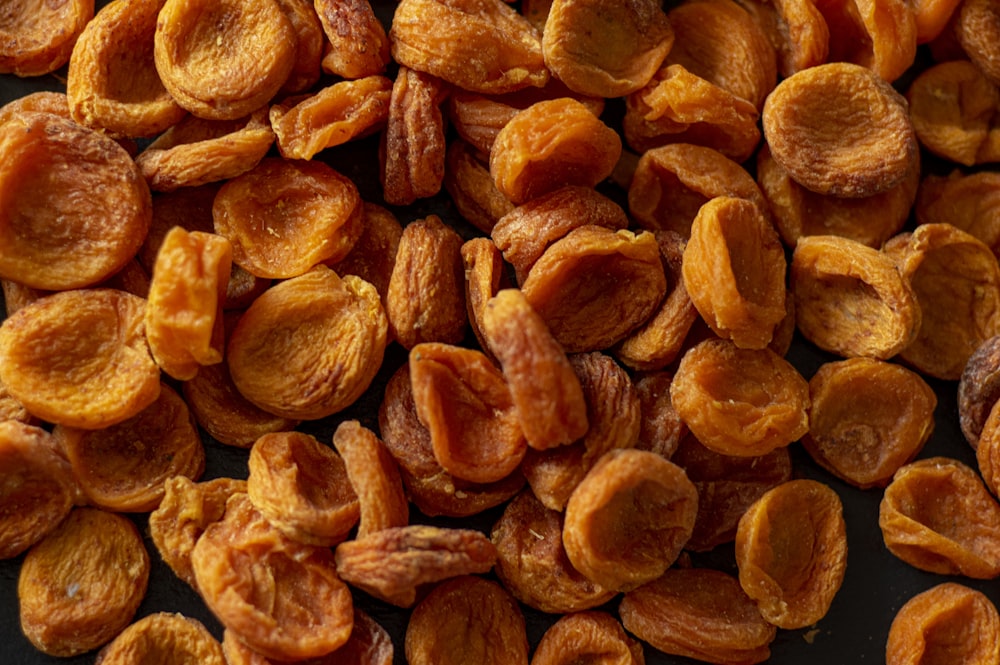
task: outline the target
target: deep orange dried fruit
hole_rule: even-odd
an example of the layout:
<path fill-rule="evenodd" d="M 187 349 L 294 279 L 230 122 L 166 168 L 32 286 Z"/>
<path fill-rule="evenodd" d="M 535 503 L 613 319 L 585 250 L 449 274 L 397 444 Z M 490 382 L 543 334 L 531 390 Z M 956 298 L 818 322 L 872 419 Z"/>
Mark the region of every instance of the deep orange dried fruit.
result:
<path fill-rule="evenodd" d="M 473 147 L 464 141 L 455 138 L 447 148 L 444 180 L 443 184 L 459 213 L 465 220 L 484 233 L 489 233 L 500 218 L 511 211 L 515 207 L 498 189 L 489 173 L 487 161 L 476 155 Z"/>
<path fill-rule="evenodd" d="M 165 612 L 158 612 L 146 616 L 131 624 L 97 654 L 95 665 L 130 665 L 141 662 L 167 662 L 177 665 L 226 665 L 226 659 L 221 645 L 200 621 L 182 615 Z"/>
<path fill-rule="evenodd" d="M 390 58 L 390 43 L 384 28 L 375 15 L 369 0 L 316 0 L 313 4 L 327 39 L 327 47 L 322 62 L 323 71 L 347 79 L 358 79 L 384 72 Z"/>
<path fill-rule="evenodd" d="M 620 622 L 613 615 L 600 611 L 587 611 L 564 615 L 550 626 L 541 637 L 531 661 L 532 665 L 568 665 L 593 659 L 597 662 L 608 665 L 644 665 L 645 661 L 642 645 L 626 633 Z"/>
<path fill-rule="evenodd" d="M 1000 37 L 1000 7 L 995 0 L 962 0 L 955 12 L 954 31 L 962 48 L 972 62 L 996 85 L 1000 85 L 1000 49 L 998 45 Z"/>
<path fill-rule="evenodd" d="M 829 28 L 822 14 L 811 0 L 775 0 L 775 2 L 759 2 L 741 3 L 760 23 L 776 51 L 778 72 L 782 77 L 786 78 L 801 70 L 827 62 L 829 50 Z"/>
<path fill-rule="evenodd" d="M 1000 173 L 989 171 L 965 174 L 957 170 L 947 175 L 926 175 L 920 183 L 917 199 L 913 209 L 918 224 L 949 223 L 976 237 L 990 247 L 994 254 L 1000 255 Z"/>
<path fill-rule="evenodd" d="M 360 514 L 357 534 L 358 538 L 386 528 L 405 526 L 408 522 L 409 508 L 403 489 L 397 464 L 386 446 L 371 430 L 353 420 L 342 422 L 334 431 L 332 443 L 343 461 L 348 478 L 357 496 Z"/>
<path fill-rule="evenodd" d="M 482 322 L 487 304 L 499 291 L 510 287 L 510 281 L 501 252 L 490 238 L 476 237 L 464 242 L 460 250 L 465 270 L 465 287 L 466 305 L 470 326 L 483 351 L 489 357 L 494 358 L 482 331 Z"/>
<path fill-rule="evenodd" d="M 53 4 L 39 0 L 37 1 L 12 3 L 6 6 L 0 22 L 0 73 L 12 73 L 20 77 L 40 76 L 57 70 L 68 61 L 77 38 L 94 15 L 95 8 L 94 0 L 78 0 Z"/>
<path fill-rule="evenodd" d="M 278 94 L 298 94 L 310 89 L 317 83 L 321 75 L 321 62 L 326 41 L 324 32 L 312 0 L 278 0 L 278 4 L 290 22 L 296 37 L 296 47 L 293 66 L 289 75 Z"/>
<path fill-rule="evenodd" d="M 364 224 L 360 235 L 346 256 L 335 262 L 327 263 L 339 275 L 356 275 L 374 286 L 385 304 L 392 272 L 395 264 L 399 243 L 402 233 L 402 226 L 393 212 L 376 204 L 364 202 Z"/>
<path fill-rule="evenodd" d="M 900 0 L 821 0 L 815 3 L 827 23 L 829 30 L 829 49 L 828 62 L 847 62 L 868 68 L 881 79 L 893 83 L 915 62 L 917 39 L 916 14 L 911 3 Z"/>
<path fill-rule="evenodd" d="M 670 460 L 687 431 L 687 428 L 673 407 L 670 395 L 670 387 L 674 374 L 665 370 L 637 373 L 633 379 L 639 401 L 640 415 L 640 431 L 635 447 L 657 453 Z"/>

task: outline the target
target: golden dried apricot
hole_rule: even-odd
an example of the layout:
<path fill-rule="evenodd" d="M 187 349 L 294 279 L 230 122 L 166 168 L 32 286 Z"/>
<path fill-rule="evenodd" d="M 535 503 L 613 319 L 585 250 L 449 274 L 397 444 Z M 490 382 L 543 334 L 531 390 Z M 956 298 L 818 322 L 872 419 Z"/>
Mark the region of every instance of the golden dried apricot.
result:
<path fill-rule="evenodd" d="M 151 357 L 144 333 L 143 316 L 145 301 L 139 297 L 112 289 L 82 289 L 54 293 L 19 310 L 0 325 L 0 376 L 12 395 L 26 406 L 30 413 L 49 422 L 87 429 L 100 429 L 130 418 L 155 401 L 160 391 L 160 371 Z"/>
<path fill-rule="evenodd" d="M 339 275 L 356 275 L 373 285 L 376 289 L 385 305 L 390 280 L 402 232 L 402 226 L 394 214 L 385 207 L 363 201 L 364 216 L 364 224 L 360 235 L 346 256 L 335 262 L 326 263 Z"/>
<path fill-rule="evenodd" d="M 829 27 L 829 51 L 828 62 L 847 62 L 868 68 L 881 79 L 891 83 L 898 79 L 914 62 L 916 56 L 917 36 L 916 17 L 911 3 L 900 0 L 820 0 L 815 3 Z"/>
<path fill-rule="evenodd" d="M 994 407 L 990 410 L 984 422 L 975 448 L 977 465 L 984 482 L 991 492 L 996 496 L 1000 490 L 1000 409 L 996 408 L 994 403 Z"/>
<path fill-rule="evenodd" d="M 741 587 L 737 579 L 725 572 L 704 568 L 675 568 L 668 571 L 662 576 L 626 593 L 620 602 L 619 611 L 625 628 L 658 650 L 667 653 L 719 664 L 748 665 L 767 661 L 770 656 L 770 645 L 776 636 L 776 628 L 762 617 L 760 612 Z"/>
<path fill-rule="evenodd" d="M 826 615 L 843 582 L 847 560 L 847 539 L 841 499 L 829 486 L 811 479 L 795 479 L 768 490 L 750 506 L 738 524 L 735 549 L 740 584 L 747 595 L 755 601 L 764 619 L 780 628 L 794 629 L 814 624 Z"/>
<path fill-rule="evenodd" d="M 245 116 L 261 108 L 281 89 L 291 72 L 295 61 L 297 41 L 291 22 L 276 0 L 255 0 L 251 3 L 228 0 L 165 0 L 158 15 L 154 38 L 155 67 L 164 85 L 178 104 L 197 117 L 218 120 L 231 120 Z"/>
<path fill-rule="evenodd" d="M 263 435 L 251 446 L 248 464 L 247 493 L 254 507 L 275 527 L 292 540 L 313 545 L 331 547 L 344 540 L 351 529 L 357 524 L 360 514 L 360 505 L 343 461 L 334 449 L 317 441 L 312 435 L 293 431 Z"/>
<path fill-rule="evenodd" d="M 573 492 L 566 506 L 562 540 L 570 561 L 585 577 L 607 589 L 618 591 L 633 589 L 660 576 L 674 563 L 692 532 L 697 511 L 697 490 L 680 467 L 654 453 L 632 449 L 616 449 L 605 453 L 590 470 Z"/>
<path fill-rule="evenodd" d="M 905 99 L 884 80 L 867 68 L 845 62 L 833 62 L 802 71 L 782 81 L 767 98 L 762 113 L 764 135 L 773 157 L 797 183 L 817 193 L 848 197 L 866 197 L 885 191 L 902 181 L 917 158 L 918 146 Z"/>
<path fill-rule="evenodd" d="M 642 645 L 626 633 L 620 622 L 613 615 L 600 611 L 587 611 L 564 615 L 548 628 L 542 636 L 532 657 L 531 665 L 564 665 L 590 661 L 604 665 L 644 665 L 645 661 Z"/>
<path fill-rule="evenodd" d="M 32 0 L 15 2 L 6 5 L 0 19 L 0 74 L 12 73 L 20 77 L 40 76 L 57 70 L 69 60 L 74 44 L 89 21 L 93 18 L 95 10 L 94 0 L 72 0 L 68 2 L 53 3 Z"/>
<path fill-rule="evenodd" d="M 498 553 L 489 539 L 477 530 L 415 525 L 388 528 L 339 544 L 335 550 L 337 571 L 346 582 L 386 602 L 399 607 L 413 607 L 426 586 L 457 576 L 488 572 L 494 565 Z"/>
<path fill-rule="evenodd" d="M 675 41 L 671 24 L 659 3 L 647 0 L 609 5 L 591 0 L 554 0 L 548 12 L 542 33 L 542 47 L 546 65 L 553 74 L 575 92 L 585 95 L 608 98 L 624 96 L 645 86 L 662 63 Z"/>
<path fill-rule="evenodd" d="M 822 64 L 828 61 L 829 45 L 829 28 L 822 14 L 811 0 L 774 0 L 774 2 L 761 1 L 740 3 L 759 21 L 776 52 L 778 74 L 784 78 L 804 69 Z"/>
<path fill-rule="evenodd" d="M 0 106 L 0 124 L 25 113 L 41 112 L 55 115 L 71 120 L 68 100 L 65 93 L 54 91 L 35 91 L 14 99 L 7 103 Z"/>
<path fill-rule="evenodd" d="M 1000 85 L 1000 35 L 1000 7 L 995 0 L 962 0 L 955 12 L 954 31 L 962 48 L 972 62 L 996 85 Z"/>
<path fill-rule="evenodd" d="M 476 237 L 464 242 L 460 250 L 465 270 L 465 291 L 467 312 L 470 326 L 483 351 L 493 360 L 492 353 L 482 331 L 482 323 L 487 303 L 501 290 L 511 287 L 501 252 L 490 238 Z"/>
<path fill-rule="evenodd" d="M 828 235 L 801 237 L 795 247 L 790 266 L 790 287 L 793 294 L 798 331 L 808 340 L 822 349 L 845 357 L 864 356 L 886 359 L 893 357 L 909 345 L 917 337 L 922 313 L 913 290 L 900 274 L 889 255 L 850 239 Z"/>
<path fill-rule="evenodd" d="M 327 48 L 322 60 L 322 68 L 327 73 L 348 79 L 358 79 L 382 73 L 390 60 L 390 43 L 384 28 L 375 15 L 369 0 L 316 0 L 313 4 L 327 39 Z"/>
<path fill-rule="evenodd" d="M 912 5 L 916 27 L 916 36 L 917 44 L 920 45 L 932 42 L 944 32 L 954 15 L 956 8 L 960 5 L 960 0 L 919 0 Z"/>
<path fill-rule="evenodd" d="M 348 478 L 357 496 L 359 509 L 359 522 L 356 534 L 360 537 L 390 527 L 405 526 L 408 522 L 409 508 L 403 489 L 398 466 L 385 444 L 369 429 L 363 426 L 356 420 L 342 422 L 334 432 L 332 442 L 343 461 Z"/>
<path fill-rule="evenodd" d="M 23 561 L 18 579 L 21 630 L 37 649 L 51 656 L 66 657 L 82 654 L 108 643 L 129 624 L 146 593 L 150 570 L 150 560 L 136 525 L 123 516 L 94 508 L 77 508 L 54 530 L 29 550 Z"/>
<path fill-rule="evenodd" d="M 149 227 L 152 213 L 151 195 L 130 155 L 111 139 L 64 118 L 46 113 L 22 113 L 0 124 L 0 194 L 4 201 L 0 214 L 0 276 L 39 289 L 57 290 L 91 286 L 119 271 L 138 250 Z"/>
<path fill-rule="evenodd" d="M 913 209 L 918 224 L 949 223 L 974 236 L 990 247 L 994 254 L 1000 255 L 1000 173 L 993 171 L 982 171 L 970 174 L 955 171 L 947 175 L 927 175 L 920 182 L 916 203 Z"/>
<path fill-rule="evenodd" d="M 670 460 L 687 432 L 687 428 L 673 407 L 670 395 L 670 388 L 673 378 L 673 373 L 663 370 L 635 374 L 634 383 L 639 402 L 640 418 L 639 436 L 634 447 L 656 453 Z"/>
<path fill-rule="evenodd" d="M 809 430 L 802 440 L 803 446 L 816 462 L 837 476 L 858 487 L 885 486 L 899 467 L 909 462 L 920 452 L 935 427 L 934 414 L 938 399 L 931 387 L 916 373 L 902 366 L 876 359 L 860 357 L 826 363 L 820 366 L 809 382 L 811 405 Z"/>
<path fill-rule="evenodd" d="M 388 323 L 377 292 L 370 284 L 351 274 L 342 278 L 325 266 L 319 265 L 304 274 L 276 284 L 264 293 L 246 310 L 230 336 L 226 351 L 230 374 L 239 392 L 263 410 L 290 419 L 306 420 L 322 418 L 347 408 L 366 390 L 380 367 L 387 340 Z"/>
<path fill-rule="evenodd" d="M 518 605 L 506 590 L 495 582 L 477 577 L 465 575 L 445 582 L 434 588 L 412 613 L 406 628 L 404 645 L 407 662 L 411 665 L 457 665 L 461 663 L 476 663 L 482 665 L 527 665 L 529 648 L 524 617 Z"/>
<path fill-rule="evenodd" d="M 1000 617 L 993 602 L 982 592 L 967 586 L 952 582 L 942 582 L 914 595 L 898 609 L 889 628 L 886 644 L 885 665 L 945 665 L 949 663 L 989 663 L 996 661 L 996 643 L 1000 633 Z"/>
<path fill-rule="evenodd" d="M 957 406 L 961 431 L 970 445 L 976 449 L 983 426 L 988 417 L 993 406 L 1000 397 L 1000 336 L 995 336 L 981 343 L 969 358 L 958 383 Z"/>
<path fill-rule="evenodd" d="M 1000 575 L 1000 541 L 993 526 L 1000 517 L 1000 507 L 976 471 L 958 460 L 939 456 L 921 459 L 900 467 L 885 490 L 879 509 L 879 524 L 887 549 L 898 558 L 916 568 L 938 574 L 962 575 L 977 579 L 990 579 Z"/>
<path fill-rule="evenodd" d="M 499 131 L 490 153 L 490 172 L 499 190 L 515 204 L 520 204 L 564 186 L 572 185 L 595 186 L 610 175 L 621 154 L 622 146 L 619 135 L 603 122 L 582 102 L 567 97 L 538 102 L 519 112 Z"/>
<path fill-rule="evenodd" d="M 319 263 L 338 261 L 347 255 L 360 235 L 364 225 L 364 208 L 356 185 L 349 179 L 323 162 L 266 158 L 251 170 L 226 182 L 219 190 L 213 204 L 214 231 L 232 244 L 232 261 L 257 277 L 283 279 L 300 275 Z"/>
<path fill-rule="evenodd" d="M 809 390 L 807 382 L 791 364 L 769 349 L 740 349 L 727 340 L 709 339 L 688 350 L 681 359 L 670 388 L 672 403 L 679 416 L 702 444 L 718 453 L 737 456 L 759 456 L 798 440 L 808 429 Z"/>
<path fill-rule="evenodd" d="M 135 665 L 139 663 L 162 662 L 177 665 L 227 665 L 221 645 L 200 621 L 180 614 L 158 612 L 146 616 L 131 624 L 97 654 L 95 665 Z"/>
<path fill-rule="evenodd" d="M 447 150 L 443 185 L 450 196 L 458 212 L 465 220 L 484 233 L 489 233 L 498 220 L 514 208 L 513 204 L 500 192 L 489 173 L 487 165 L 476 156 L 472 147 L 464 141 L 456 139 L 451 142 Z"/>
<path fill-rule="evenodd" d="M 245 494 L 235 494 L 228 500 L 223 519 L 208 525 L 190 554 L 197 587 L 208 608 L 228 630 L 232 630 L 238 638 L 263 655 L 283 661 L 305 660 L 330 653 L 347 642 L 353 627 L 353 605 L 350 591 L 337 574 L 332 550 L 296 542 L 284 536 L 259 513 Z"/>
<path fill-rule="evenodd" d="M 278 0 L 279 6 L 288 19 L 294 31 L 296 48 L 292 70 L 279 91 L 278 95 L 302 93 L 312 88 L 321 77 L 321 64 L 326 38 L 322 25 L 315 9 L 312 0 Z"/>

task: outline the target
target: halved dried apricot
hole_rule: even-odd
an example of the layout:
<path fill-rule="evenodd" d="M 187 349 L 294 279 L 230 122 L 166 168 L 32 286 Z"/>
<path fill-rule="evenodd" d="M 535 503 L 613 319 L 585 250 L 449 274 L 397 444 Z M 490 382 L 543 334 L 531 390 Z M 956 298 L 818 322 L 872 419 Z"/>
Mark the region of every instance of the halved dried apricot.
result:
<path fill-rule="evenodd" d="M 142 662 L 167 662 L 177 665 L 227 665 L 222 647 L 209 630 L 198 620 L 178 614 L 158 612 L 146 616 L 131 624 L 97 654 L 95 665 L 129 665 Z"/>
<path fill-rule="evenodd" d="M 347 79 L 357 79 L 382 73 L 390 60 L 390 43 L 384 28 L 375 14 L 369 0 L 316 0 L 313 4 L 327 39 L 327 46 L 322 61 L 323 71 Z"/>
<path fill-rule="evenodd" d="M 532 665 L 567 665 L 584 662 L 590 659 L 609 665 L 645 665 L 642 645 L 626 633 L 620 622 L 613 615 L 599 611 L 586 611 L 565 615 L 550 626 L 541 637 L 531 661 Z"/>
<path fill-rule="evenodd" d="M 1000 397 L 1000 336 L 994 336 L 981 344 L 969 358 L 960 378 L 958 386 L 957 404 L 960 427 L 966 439 L 973 448 L 977 447 L 982 429 L 994 405 Z"/>
<path fill-rule="evenodd" d="M 76 0 L 54 4 L 40 0 L 36 1 L 20 1 L 6 5 L 0 19 L 0 73 L 12 73 L 21 77 L 39 76 L 55 71 L 67 62 L 77 38 L 94 15 L 95 5 L 94 0 Z"/>

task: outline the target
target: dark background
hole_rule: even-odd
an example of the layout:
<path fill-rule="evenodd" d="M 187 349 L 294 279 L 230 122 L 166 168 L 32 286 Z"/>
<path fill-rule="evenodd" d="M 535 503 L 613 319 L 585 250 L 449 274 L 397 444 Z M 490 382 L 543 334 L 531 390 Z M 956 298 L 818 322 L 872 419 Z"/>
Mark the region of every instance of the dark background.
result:
<path fill-rule="evenodd" d="M 849 549 L 846 579 L 826 617 L 814 626 L 800 630 L 778 632 L 769 662 L 779 665 L 840 665 L 884 662 L 884 648 L 889 625 L 898 608 L 914 594 L 949 579 L 920 572 L 894 558 L 884 547 L 878 524 L 879 489 L 857 490 L 818 468 L 796 444 L 791 447 L 797 476 L 825 481 L 837 491 L 843 501 Z M 0 562 L 0 665 L 28 665 L 93 663 L 94 653 L 68 659 L 51 658 L 35 650 L 20 632 L 16 589 L 20 558 Z M 148 593 L 136 617 L 159 611 L 180 612 L 202 621 L 221 639 L 221 628 L 193 591 L 162 564 L 147 534 L 146 515 L 132 516 L 146 540 L 153 564 Z M 942 455 L 957 458 L 975 468 L 975 455 L 959 431 L 956 403 L 957 383 L 930 380 L 938 398 L 935 431 L 919 457 Z M 365 200 L 382 204 L 377 162 L 377 136 L 325 151 L 317 156 L 355 180 Z M 394 344 L 387 352 L 385 365 L 369 390 L 351 409 L 328 419 L 305 424 L 301 428 L 328 443 L 337 423 L 354 417 L 377 432 L 375 416 L 386 380 L 405 358 L 405 352 Z M 246 451 L 223 446 L 205 437 L 208 459 L 204 480 L 221 476 L 246 477 Z M 404 663 L 402 640 L 409 613 L 357 593 L 356 602 L 391 632 L 396 646 L 396 663 Z M 445 195 L 409 206 L 392 208 L 403 224 L 433 212 L 455 226 L 467 239 L 476 232 L 462 221 Z M 0 105 L 35 90 L 64 90 L 65 67 L 51 76 L 23 80 L 9 75 L 0 75 Z M 796 337 L 788 357 L 808 380 L 822 361 L 835 360 Z M 467 520 L 430 519 L 414 513 L 413 521 L 476 527 L 487 532 L 501 512 L 498 508 Z M 723 546 L 708 554 L 694 557 L 695 563 L 735 572 L 731 546 Z M 555 618 L 525 607 L 529 639 L 534 646 Z M 646 655 L 649 665 L 686 664 L 695 661 L 667 656 L 647 646 Z M 1000 596 L 994 583 L 951 578 L 986 592 L 996 602 Z M 388 26 L 395 4 L 387 0 L 373 2 L 380 17 Z M 621 112 L 620 102 L 610 101 L 604 118 L 613 126 Z M 608 184 L 601 189 L 623 203 L 623 192 Z M 605 608 L 614 611 L 617 598 Z"/>

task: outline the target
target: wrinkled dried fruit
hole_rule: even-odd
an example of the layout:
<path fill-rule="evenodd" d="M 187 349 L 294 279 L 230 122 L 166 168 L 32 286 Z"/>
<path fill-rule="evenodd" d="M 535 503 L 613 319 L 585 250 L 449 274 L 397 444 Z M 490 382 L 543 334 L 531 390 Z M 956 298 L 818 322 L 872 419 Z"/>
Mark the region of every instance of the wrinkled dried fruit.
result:
<path fill-rule="evenodd" d="M 339 275 L 355 275 L 363 279 L 375 287 L 385 305 L 390 280 L 402 232 L 402 227 L 395 215 L 389 210 L 379 205 L 364 202 L 364 224 L 360 235 L 348 254 L 340 260 L 327 264 Z"/>
<path fill-rule="evenodd" d="M 894 82 L 915 62 L 917 39 L 916 18 L 912 3 L 901 0 L 821 0 L 815 3 L 829 27 L 829 51 L 828 62 L 845 62 L 863 66 L 885 81 Z"/>
<path fill-rule="evenodd" d="M 482 324 L 487 304 L 498 292 L 511 286 L 501 252 L 490 238 L 476 237 L 464 242 L 460 250 L 465 270 L 465 296 L 467 312 L 470 326 L 482 350 L 493 360 L 492 353 L 482 331 Z"/>
<path fill-rule="evenodd" d="M 312 0 L 278 0 L 278 4 L 290 22 L 296 37 L 296 48 L 293 66 L 290 74 L 279 91 L 279 95 L 301 93 L 313 87 L 321 77 L 321 62 L 326 41 L 324 32 Z"/>
<path fill-rule="evenodd" d="M 146 616 L 131 624 L 97 654 L 95 665 L 133 665 L 139 663 L 161 662 L 176 665 L 227 665 L 221 645 L 200 621 L 178 614 L 159 612 Z"/>
<path fill-rule="evenodd" d="M 687 431 L 687 428 L 673 407 L 670 395 L 670 387 L 674 375 L 668 371 L 660 370 L 636 375 L 634 382 L 639 401 L 640 417 L 640 431 L 635 447 L 657 453 L 670 460 Z"/>
<path fill-rule="evenodd" d="M 6 5 L 0 20 L 0 73 L 12 73 L 20 77 L 40 76 L 57 70 L 68 61 L 77 38 L 94 15 L 94 0 L 74 0 L 67 2 L 53 3 L 38 1 L 21 1 Z"/>
<path fill-rule="evenodd" d="M 484 233 L 489 233 L 500 218 L 511 211 L 515 207 L 497 188 L 489 172 L 488 167 L 474 152 L 474 148 L 464 141 L 455 139 L 450 144 L 447 150 L 444 180 L 443 184 L 459 213 L 465 220 Z"/>
<path fill-rule="evenodd" d="M 992 171 L 965 174 L 957 170 L 946 176 L 928 175 L 921 181 L 914 211 L 918 224 L 949 223 L 976 237 L 990 247 L 994 254 L 1000 255 L 1000 173 Z"/>
<path fill-rule="evenodd" d="M 1000 410 L 993 406 L 983 424 L 980 436 L 975 449 L 978 468 L 985 484 L 995 496 L 1000 490 Z"/>
<path fill-rule="evenodd" d="M 741 3 L 760 23 L 776 51 L 778 73 L 785 79 L 798 71 L 827 62 L 829 50 L 829 28 L 823 16 L 811 0 L 776 0 L 772 3 L 764 1 L 758 2 Z"/>
<path fill-rule="evenodd" d="M 570 665 L 574 663 L 591 662 L 607 665 L 644 665 L 645 661 L 642 645 L 627 634 L 618 620 L 606 612 L 589 611 L 565 615 L 559 619 L 546 630 L 538 644 L 531 661 L 532 665 Z"/>
<path fill-rule="evenodd" d="M 996 85 L 1000 85 L 1000 11 L 1000 4 L 994 0 L 963 0 L 955 12 L 954 31 L 962 48 L 972 62 Z"/>
<path fill-rule="evenodd" d="M 1000 336 L 994 336 L 981 344 L 969 358 L 958 384 L 957 406 L 961 430 L 966 439 L 973 448 L 977 448 L 982 428 L 994 405 L 1000 398 Z"/>
<path fill-rule="evenodd" d="M 338 426 L 334 433 L 332 442 L 343 461 L 348 478 L 357 496 L 360 513 L 357 536 L 361 537 L 391 527 L 405 526 L 408 522 L 409 507 L 403 489 L 398 467 L 384 443 L 378 439 L 374 432 L 360 425 L 359 421 L 345 421 Z"/>
<path fill-rule="evenodd" d="M 317 0 L 313 3 L 328 41 L 328 45 L 322 61 L 323 71 L 347 79 L 358 79 L 383 72 L 390 59 L 390 43 L 384 28 L 375 15 L 369 0 Z"/>

